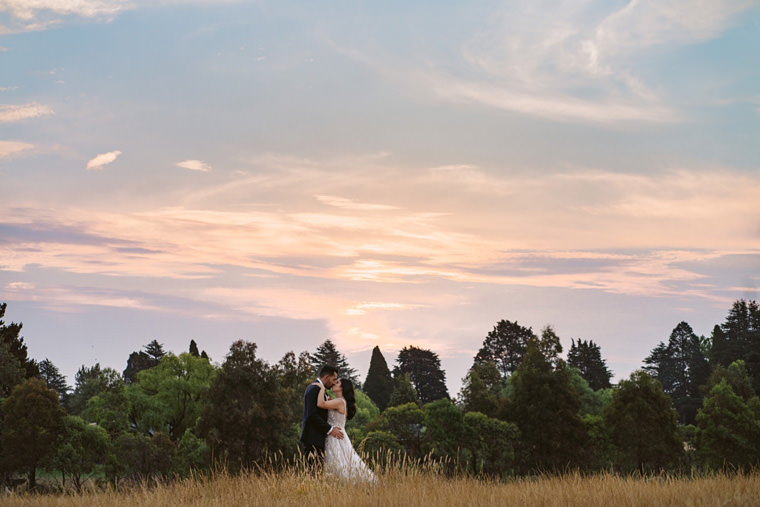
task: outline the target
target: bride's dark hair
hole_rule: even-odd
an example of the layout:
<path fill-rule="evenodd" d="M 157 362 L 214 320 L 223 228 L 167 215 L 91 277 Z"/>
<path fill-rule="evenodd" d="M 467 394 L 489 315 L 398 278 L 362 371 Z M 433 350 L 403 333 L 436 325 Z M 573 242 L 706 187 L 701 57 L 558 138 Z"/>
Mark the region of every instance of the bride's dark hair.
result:
<path fill-rule="evenodd" d="M 353 418 L 356 412 L 356 400 L 353 382 L 349 379 L 345 378 L 340 379 L 341 387 L 343 391 L 342 394 L 346 401 L 347 409 L 347 419 L 349 420 Z"/>

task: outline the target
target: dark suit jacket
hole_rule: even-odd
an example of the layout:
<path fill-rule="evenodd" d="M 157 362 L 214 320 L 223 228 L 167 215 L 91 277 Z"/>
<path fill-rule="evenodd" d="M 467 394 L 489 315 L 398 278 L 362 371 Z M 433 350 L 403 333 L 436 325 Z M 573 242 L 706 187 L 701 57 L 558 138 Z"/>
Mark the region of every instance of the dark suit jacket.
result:
<path fill-rule="evenodd" d="M 306 444 L 311 444 L 318 448 L 323 449 L 325 444 L 326 437 L 331 428 L 327 421 L 327 410 L 318 408 L 317 403 L 317 399 L 320 389 L 318 385 L 309 385 L 306 389 L 304 396 L 304 407 L 301 432 L 300 441 Z"/>

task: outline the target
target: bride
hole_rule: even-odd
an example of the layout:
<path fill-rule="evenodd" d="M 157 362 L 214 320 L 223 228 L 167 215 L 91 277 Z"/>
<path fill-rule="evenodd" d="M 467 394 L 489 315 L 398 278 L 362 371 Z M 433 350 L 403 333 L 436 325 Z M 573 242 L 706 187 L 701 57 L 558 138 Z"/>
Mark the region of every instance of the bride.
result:
<path fill-rule="evenodd" d="M 353 383 L 350 379 L 342 378 L 330 388 L 336 398 L 330 399 L 325 399 L 325 386 L 320 383 L 320 391 L 317 398 L 317 407 L 328 410 L 327 423 L 332 426 L 341 428 L 346 436 L 342 439 L 337 439 L 329 434 L 325 442 L 325 467 L 327 472 L 343 479 L 364 482 L 376 482 L 376 477 L 355 451 L 345 430 L 346 419 L 352 419 L 356 412 L 356 403 Z"/>

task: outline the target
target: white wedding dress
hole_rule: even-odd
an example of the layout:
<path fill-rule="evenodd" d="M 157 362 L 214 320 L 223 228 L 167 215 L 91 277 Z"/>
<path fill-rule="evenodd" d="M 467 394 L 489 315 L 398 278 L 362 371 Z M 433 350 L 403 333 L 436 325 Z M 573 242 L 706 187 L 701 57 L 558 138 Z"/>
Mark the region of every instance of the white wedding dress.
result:
<path fill-rule="evenodd" d="M 342 414 L 336 410 L 328 410 L 327 424 L 343 429 L 344 438 L 340 440 L 328 434 L 325 444 L 325 466 L 327 473 L 342 479 L 354 482 L 368 482 L 375 483 L 377 479 L 375 475 L 363 461 L 354 449 L 345 429 L 346 414 Z"/>

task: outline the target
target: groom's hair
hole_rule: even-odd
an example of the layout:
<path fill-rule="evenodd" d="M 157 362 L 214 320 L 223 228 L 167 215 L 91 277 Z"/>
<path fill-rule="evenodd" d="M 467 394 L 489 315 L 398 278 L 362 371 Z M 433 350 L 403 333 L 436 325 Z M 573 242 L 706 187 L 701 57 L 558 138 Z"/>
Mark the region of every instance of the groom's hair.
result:
<path fill-rule="evenodd" d="M 321 368 L 318 375 L 320 379 L 321 378 L 327 375 L 331 376 L 337 373 L 337 368 L 331 365 L 326 364 L 321 367 Z"/>

